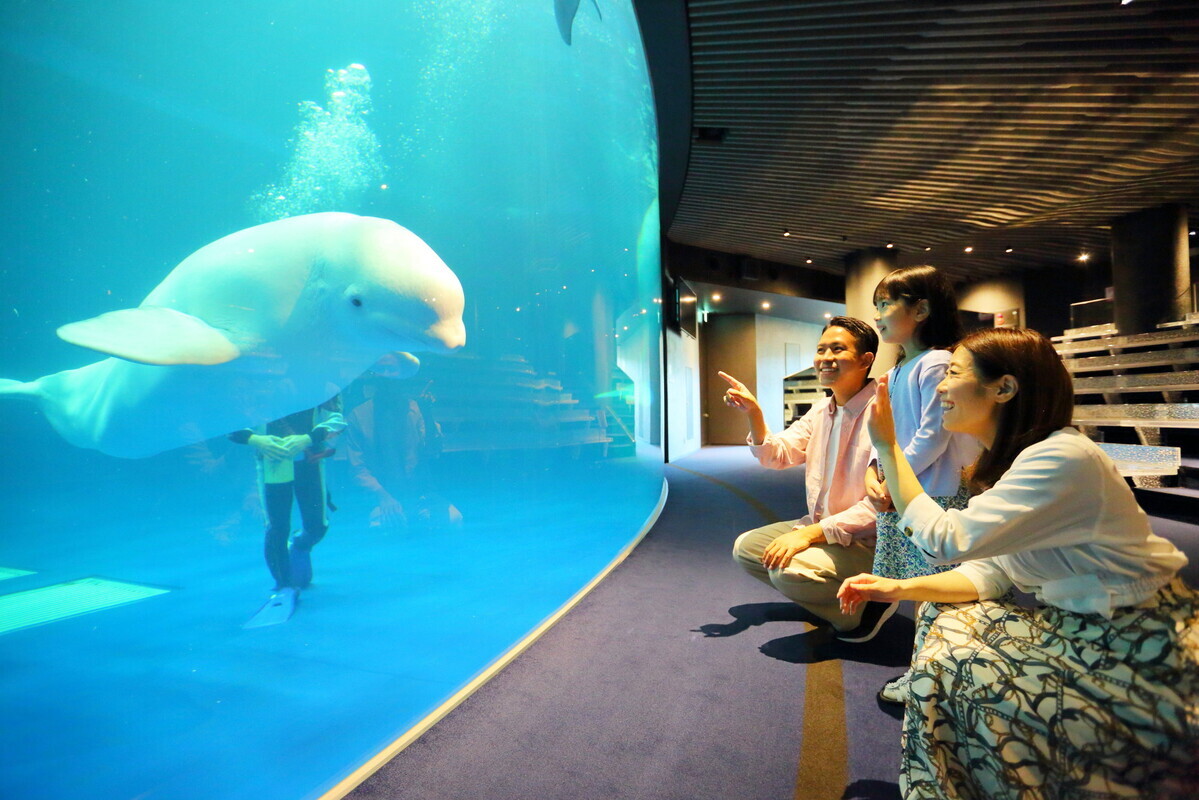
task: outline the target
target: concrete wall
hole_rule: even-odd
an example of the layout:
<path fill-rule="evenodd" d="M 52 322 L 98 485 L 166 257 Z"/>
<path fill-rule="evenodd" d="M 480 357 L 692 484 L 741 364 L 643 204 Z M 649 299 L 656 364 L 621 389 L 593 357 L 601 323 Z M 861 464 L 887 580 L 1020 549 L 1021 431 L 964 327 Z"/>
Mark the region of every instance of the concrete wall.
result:
<path fill-rule="evenodd" d="M 846 315 L 860 319 L 874 325 L 874 310 L 873 295 L 875 287 L 887 274 L 896 268 L 895 254 L 875 249 L 855 252 L 846 258 L 846 276 L 845 281 Z M 871 375 L 875 378 L 885 374 L 897 362 L 899 346 L 880 342 Z"/>
<path fill-rule="evenodd" d="M 997 313 L 1015 308 L 1019 310 L 1020 323 L 1022 327 L 1027 325 L 1027 319 L 1022 281 L 1018 278 L 1005 278 L 977 282 L 958 286 L 958 305 L 961 310 L 988 313 Z"/>

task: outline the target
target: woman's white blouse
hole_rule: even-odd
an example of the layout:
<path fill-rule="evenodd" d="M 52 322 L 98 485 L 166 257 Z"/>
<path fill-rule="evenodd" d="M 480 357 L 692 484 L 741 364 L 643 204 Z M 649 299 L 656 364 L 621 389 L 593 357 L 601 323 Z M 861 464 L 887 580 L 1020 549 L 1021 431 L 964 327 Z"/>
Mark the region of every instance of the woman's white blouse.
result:
<path fill-rule="evenodd" d="M 1148 518 L 1109 457 L 1075 428 L 1064 428 L 1022 451 L 998 482 L 990 489 L 971 499 L 966 509 L 945 511 L 925 493 L 908 505 L 900 525 L 933 564 L 963 563 L 955 570 L 973 582 L 982 600 L 999 597 L 1013 585 L 1047 603 L 1070 611 L 1111 616 L 1113 609 L 1145 602 L 1187 563 L 1187 557 L 1168 541 L 1152 533 Z"/>

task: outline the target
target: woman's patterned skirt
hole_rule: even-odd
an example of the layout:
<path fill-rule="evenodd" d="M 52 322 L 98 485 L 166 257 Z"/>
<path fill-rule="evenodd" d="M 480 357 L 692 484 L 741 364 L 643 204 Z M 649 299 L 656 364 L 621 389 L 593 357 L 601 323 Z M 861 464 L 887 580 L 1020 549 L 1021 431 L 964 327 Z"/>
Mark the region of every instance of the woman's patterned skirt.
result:
<path fill-rule="evenodd" d="M 1050 606 L 1031 610 L 1003 600 L 956 604 L 924 603 L 921 608 L 911 687 L 904 720 L 901 784 L 905 798 L 960 798 L 964 800 L 1057 800 L 1067 798 L 1199 798 L 1199 594 L 1176 578 L 1144 605 L 1117 609 L 1110 620 L 1098 614 L 1078 614 Z"/>

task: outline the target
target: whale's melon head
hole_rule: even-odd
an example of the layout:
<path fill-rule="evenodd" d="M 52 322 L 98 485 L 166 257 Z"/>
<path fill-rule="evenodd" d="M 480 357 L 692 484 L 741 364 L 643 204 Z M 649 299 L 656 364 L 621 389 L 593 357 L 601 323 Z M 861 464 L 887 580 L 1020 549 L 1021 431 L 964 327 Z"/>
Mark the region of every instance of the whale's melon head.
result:
<path fill-rule="evenodd" d="M 462 286 L 456 275 L 428 245 L 416 235 L 394 223 L 381 220 L 368 236 L 363 237 L 357 259 L 358 270 L 341 293 L 337 315 L 364 339 L 376 341 L 394 351 L 449 352 L 465 346 L 466 333 L 463 321 L 464 297 Z"/>

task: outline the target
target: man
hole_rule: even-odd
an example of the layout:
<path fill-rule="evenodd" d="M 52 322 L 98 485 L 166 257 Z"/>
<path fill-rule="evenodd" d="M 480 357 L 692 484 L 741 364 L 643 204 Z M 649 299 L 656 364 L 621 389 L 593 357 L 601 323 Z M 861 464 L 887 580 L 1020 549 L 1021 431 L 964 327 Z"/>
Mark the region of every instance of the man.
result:
<path fill-rule="evenodd" d="M 776 470 L 807 464 L 806 485 L 809 514 L 801 519 L 777 523 L 743 533 L 734 544 L 734 559 L 749 573 L 832 625 L 840 641 L 868 642 L 894 612 L 898 604 L 870 603 L 850 614 L 842 613 L 836 594 L 844 579 L 870 570 L 873 562 L 876 512 L 866 496 L 864 478 L 871 459 L 871 446 L 865 423 L 876 386 L 868 376 L 878 348 L 878 335 L 866 322 L 850 317 L 833 317 L 824 330 L 818 344 L 814 364 L 820 385 L 833 392 L 780 434 L 770 433 L 755 396 L 738 380 L 722 372 L 718 374 L 731 385 L 725 395 L 725 403 L 746 413 L 751 427 L 747 442 L 762 465 Z"/>

